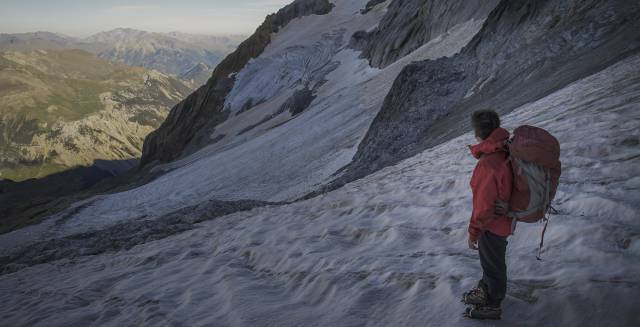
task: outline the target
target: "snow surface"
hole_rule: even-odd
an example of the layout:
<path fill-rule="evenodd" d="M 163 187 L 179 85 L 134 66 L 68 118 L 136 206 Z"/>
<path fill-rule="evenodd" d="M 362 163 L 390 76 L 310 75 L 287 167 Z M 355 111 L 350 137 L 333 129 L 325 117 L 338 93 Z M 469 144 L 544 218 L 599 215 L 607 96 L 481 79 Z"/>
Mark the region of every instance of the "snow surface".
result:
<path fill-rule="evenodd" d="M 468 184 L 475 161 L 465 148 L 474 138 L 468 133 L 322 196 L 288 205 L 262 207 L 201 223 L 197 229 L 134 247 L 129 251 L 61 260 L 28 268 L 0 277 L 0 316 L 6 325 L 63 326 L 88 325 L 283 326 L 484 326 L 489 323 L 462 319 L 461 293 L 474 285 L 481 274 L 477 254 L 466 247 L 467 226 L 472 196 Z M 640 306 L 640 153 L 640 56 L 635 56 L 516 110 L 502 119 L 509 130 L 523 123 L 546 128 L 560 140 L 563 169 L 555 204 L 560 213 L 552 216 L 542 262 L 534 260 L 541 224 L 520 224 L 508 247 L 509 290 L 503 306 L 503 320 L 489 325 L 506 326 L 639 326 L 637 311 Z"/>
<path fill-rule="evenodd" d="M 359 52 L 345 47 L 351 32 L 377 24 L 383 13 L 382 8 L 365 15 L 358 14 L 367 1 L 339 1 L 330 14 L 308 16 L 294 20 L 277 33 L 263 54 L 267 59 L 281 54 L 298 44 L 305 46 L 316 44 L 323 36 L 318 31 L 346 30 L 343 47 L 330 60 L 341 63 L 325 77 L 328 81 L 318 88 L 316 98 L 308 109 L 285 124 L 275 128 L 270 128 L 290 118 L 287 114 L 249 132 L 209 146 L 186 158 L 164 166 L 169 172 L 148 184 L 125 192 L 98 196 L 76 203 L 72 207 L 40 224 L 0 236 L 0 254 L 36 240 L 54 238 L 103 228 L 130 219 L 153 219 L 165 214 L 212 199 L 223 200 L 237 200 L 246 199 L 270 201 L 280 201 L 298 198 L 330 180 L 335 172 L 350 162 L 362 137 L 380 108 L 385 97 L 402 68 L 412 61 L 450 56 L 458 52 L 481 28 L 483 21 L 470 21 L 460 24 L 383 70 L 371 68 L 366 60 L 358 58 Z M 285 88 L 268 101 L 218 126 L 217 133 L 234 134 L 276 110 L 294 90 Z M 266 65 L 262 74 L 269 75 L 279 66 L 280 71 L 295 74 L 300 68 L 297 61 L 285 61 L 280 65 Z M 250 83 L 246 88 L 260 87 Z M 254 73 L 257 68 L 249 65 Z"/>
<path fill-rule="evenodd" d="M 335 68 L 341 61 L 332 59 L 334 55 L 347 45 L 352 34 L 357 31 L 366 29 L 377 24 L 385 11 L 380 10 L 366 15 L 358 14 L 359 8 L 363 8 L 367 1 L 336 1 L 334 9 L 327 15 L 314 15 L 297 18 L 290 22 L 277 33 L 272 34 L 272 40 L 259 57 L 251 60 L 236 76 L 236 82 L 225 102 L 225 107 L 234 112 L 238 111 L 250 97 L 255 103 L 261 99 L 268 100 L 283 90 L 299 85 L 309 84 L 310 88 L 319 83 L 326 74 Z M 354 84 L 362 80 L 352 80 Z"/>

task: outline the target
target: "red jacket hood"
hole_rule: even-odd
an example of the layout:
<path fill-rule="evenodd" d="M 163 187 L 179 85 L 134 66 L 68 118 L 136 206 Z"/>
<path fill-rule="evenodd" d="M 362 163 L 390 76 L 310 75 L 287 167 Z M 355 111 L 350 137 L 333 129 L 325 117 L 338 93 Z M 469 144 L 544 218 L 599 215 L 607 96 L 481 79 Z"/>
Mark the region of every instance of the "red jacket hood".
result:
<path fill-rule="evenodd" d="M 509 139 L 510 134 L 507 130 L 501 127 L 497 127 L 487 138 L 480 143 L 474 145 L 470 145 L 469 147 L 472 154 L 475 158 L 479 159 L 482 154 L 486 154 L 501 151 L 506 151 L 505 144 L 504 146 L 505 141 Z"/>

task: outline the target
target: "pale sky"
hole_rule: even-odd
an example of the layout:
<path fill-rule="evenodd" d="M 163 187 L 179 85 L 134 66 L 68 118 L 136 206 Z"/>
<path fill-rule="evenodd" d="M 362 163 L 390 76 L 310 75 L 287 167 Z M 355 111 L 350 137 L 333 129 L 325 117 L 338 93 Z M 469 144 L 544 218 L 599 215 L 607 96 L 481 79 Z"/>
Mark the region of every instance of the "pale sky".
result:
<path fill-rule="evenodd" d="M 135 0 L 131 1 L 111 0 L 0 0 L 0 33 L 13 33 L 43 31 L 54 32 L 74 36 L 87 36 L 94 33 L 121 27 L 157 32 L 179 31 L 188 33 L 207 34 L 251 34 L 270 12 L 272 13 L 294 0 Z"/>

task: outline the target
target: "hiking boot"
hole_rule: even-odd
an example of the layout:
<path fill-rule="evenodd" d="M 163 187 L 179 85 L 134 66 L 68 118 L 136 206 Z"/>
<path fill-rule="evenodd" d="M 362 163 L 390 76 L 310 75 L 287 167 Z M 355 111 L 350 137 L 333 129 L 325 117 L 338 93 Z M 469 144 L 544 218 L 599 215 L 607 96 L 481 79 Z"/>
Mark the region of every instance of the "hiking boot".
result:
<path fill-rule="evenodd" d="M 464 315 L 466 317 L 474 319 L 490 319 L 497 320 L 501 319 L 501 315 L 502 311 L 500 305 L 490 305 L 476 305 L 472 307 L 467 308 Z"/>
<path fill-rule="evenodd" d="M 469 305 L 484 305 L 488 303 L 488 295 L 486 287 L 482 281 L 480 281 L 477 287 L 467 292 L 463 293 L 462 302 Z"/>

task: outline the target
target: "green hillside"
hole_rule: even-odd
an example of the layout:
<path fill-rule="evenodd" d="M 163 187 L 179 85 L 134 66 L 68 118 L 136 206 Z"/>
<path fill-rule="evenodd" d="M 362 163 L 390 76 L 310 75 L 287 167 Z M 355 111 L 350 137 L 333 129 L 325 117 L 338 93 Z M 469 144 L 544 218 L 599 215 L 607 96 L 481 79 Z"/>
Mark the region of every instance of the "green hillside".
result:
<path fill-rule="evenodd" d="M 20 181 L 28 178 L 39 177 L 80 165 L 89 165 L 96 159 L 126 159 L 139 156 L 144 137 L 161 123 L 171 107 L 189 93 L 189 87 L 175 78 L 156 72 L 107 61 L 81 50 L 37 50 L 26 52 L 0 52 L 0 155 L 0 178 Z"/>

